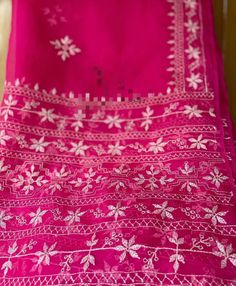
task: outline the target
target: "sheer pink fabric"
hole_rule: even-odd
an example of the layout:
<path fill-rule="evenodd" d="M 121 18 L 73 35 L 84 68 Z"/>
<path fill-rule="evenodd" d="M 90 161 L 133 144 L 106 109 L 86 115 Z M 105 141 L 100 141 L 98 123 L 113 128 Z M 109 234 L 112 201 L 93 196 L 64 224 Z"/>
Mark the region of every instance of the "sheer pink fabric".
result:
<path fill-rule="evenodd" d="M 223 78 L 221 58 L 216 46 L 213 28 L 211 0 L 60 0 L 13 0 L 13 17 L 7 69 L 7 79 L 0 120 L 0 241 L 0 285 L 24 286 L 59 285 L 119 285 L 154 286 L 158 285 L 215 286 L 236 286 L 236 259 L 235 162 L 234 132 L 228 110 L 228 103 Z"/>

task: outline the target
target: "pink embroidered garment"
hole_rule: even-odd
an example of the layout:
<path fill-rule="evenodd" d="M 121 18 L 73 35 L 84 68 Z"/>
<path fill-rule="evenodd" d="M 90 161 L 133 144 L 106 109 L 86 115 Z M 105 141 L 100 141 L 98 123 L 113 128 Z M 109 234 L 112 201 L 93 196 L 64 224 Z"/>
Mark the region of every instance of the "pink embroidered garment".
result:
<path fill-rule="evenodd" d="M 12 24 L 4 99 L 1 108 L 0 153 L 0 187 L 0 285 L 16 286 L 69 285 L 120 285 L 152 286 L 156 285 L 225 286 L 236 286 L 236 252 L 235 165 L 234 132 L 229 116 L 227 98 L 224 85 L 221 59 L 214 37 L 211 0 L 69 0 L 13 0 Z"/>

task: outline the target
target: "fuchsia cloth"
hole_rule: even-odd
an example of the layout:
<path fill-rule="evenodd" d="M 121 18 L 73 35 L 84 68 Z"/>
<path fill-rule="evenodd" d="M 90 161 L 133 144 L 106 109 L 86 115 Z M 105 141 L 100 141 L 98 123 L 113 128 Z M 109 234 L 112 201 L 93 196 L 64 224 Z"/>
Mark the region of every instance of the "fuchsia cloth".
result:
<path fill-rule="evenodd" d="M 19 286 L 65 285 L 100 286 L 114 285 L 145 286 L 163 285 L 202 286 L 236 286 L 236 253 L 235 162 L 234 133 L 228 110 L 228 103 L 224 84 L 221 59 L 214 37 L 211 0 L 13 0 L 13 16 L 7 68 L 7 79 L 1 111 L 0 132 L 0 274 L 0 285 Z"/>

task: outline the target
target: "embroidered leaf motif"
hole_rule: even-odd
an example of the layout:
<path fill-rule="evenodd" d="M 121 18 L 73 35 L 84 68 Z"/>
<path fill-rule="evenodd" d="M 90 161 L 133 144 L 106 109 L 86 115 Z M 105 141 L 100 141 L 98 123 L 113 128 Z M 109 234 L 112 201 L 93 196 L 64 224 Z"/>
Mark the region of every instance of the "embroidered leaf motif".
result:
<path fill-rule="evenodd" d="M 11 247 L 10 245 L 8 248 L 8 252 L 10 255 L 14 254 L 17 250 L 18 248 L 16 240 Z"/>
<path fill-rule="evenodd" d="M 12 267 L 12 262 L 9 260 L 5 262 L 2 264 L 1 270 L 4 270 L 4 276 L 6 276 L 6 273 L 7 275 L 9 268 L 11 271 Z"/>
<path fill-rule="evenodd" d="M 214 252 L 215 255 L 224 259 L 221 260 L 221 267 L 222 269 L 226 267 L 227 265 L 227 261 L 229 260 L 236 268 L 236 253 L 233 253 L 233 251 L 232 244 L 228 245 L 229 246 L 224 246 L 223 244 L 218 241 L 216 241 L 217 246 L 219 250 L 219 252 L 217 251 Z"/>
<path fill-rule="evenodd" d="M 83 265 L 83 269 L 85 272 L 88 268 L 90 264 L 95 265 L 95 259 L 93 255 L 89 254 L 85 256 L 81 259 L 81 264 L 85 264 Z"/>

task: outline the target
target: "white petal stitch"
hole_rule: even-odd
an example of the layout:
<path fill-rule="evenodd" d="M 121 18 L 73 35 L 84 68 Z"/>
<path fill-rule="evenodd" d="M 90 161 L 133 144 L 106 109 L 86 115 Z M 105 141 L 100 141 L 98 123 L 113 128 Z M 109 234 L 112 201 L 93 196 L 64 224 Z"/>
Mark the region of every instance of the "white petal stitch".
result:
<path fill-rule="evenodd" d="M 120 256 L 120 262 L 124 261 L 128 253 L 131 257 L 135 258 L 140 259 L 140 258 L 137 252 L 141 247 L 141 245 L 137 244 L 135 244 L 135 238 L 134 236 L 128 240 L 122 238 L 122 245 L 119 245 L 115 247 L 115 250 L 120 251 L 122 251 L 122 254 Z"/>
<path fill-rule="evenodd" d="M 167 142 L 163 142 L 163 138 L 161 137 L 157 139 L 156 142 L 150 142 L 149 145 L 150 146 L 148 150 L 150 152 L 156 153 L 155 154 L 160 152 L 164 152 L 164 147 L 168 144 Z"/>
<path fill-rule="evenodd" d="M 61 57 L 62 61 L 64 61 L 72 56 L 76 55 L 76 54 L 81 52 L 81 48 L 80 50 L 75 44 L 74 45 L 72 39 L 69 38 L 69 36 L 65 36 L 65 37 L 58 40 L 52 41 L 49 42 L 54 46 L 54 47 L 57 51 L 58 49 L 57 55 Z"/>

